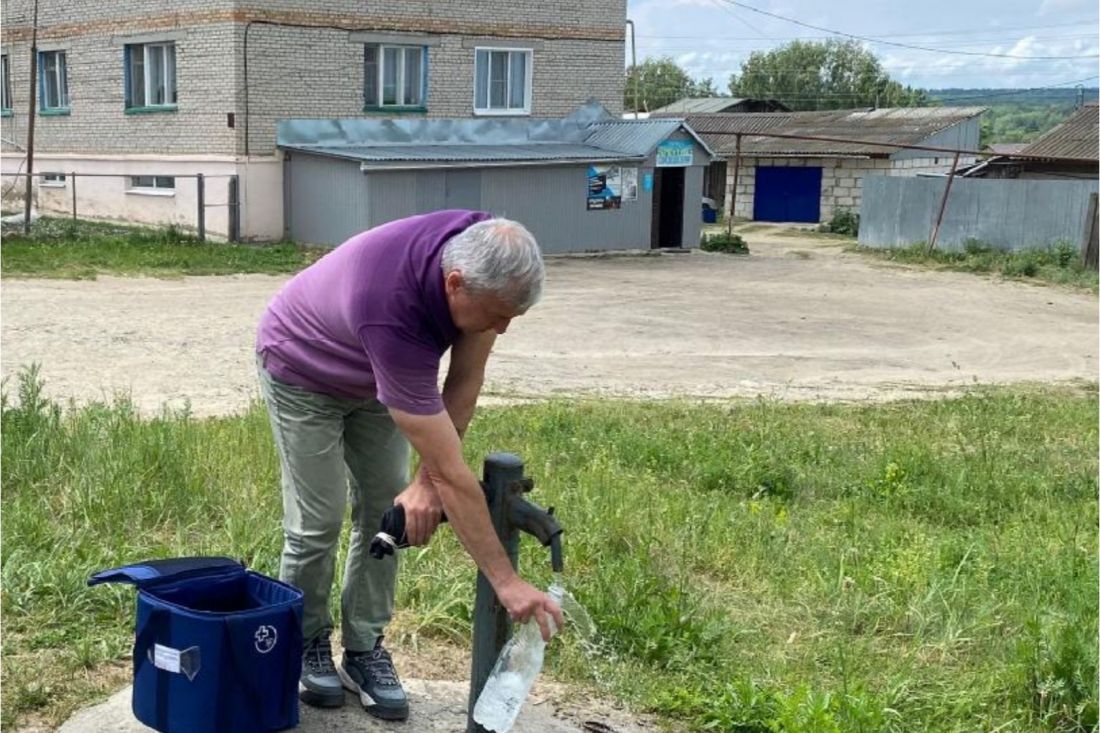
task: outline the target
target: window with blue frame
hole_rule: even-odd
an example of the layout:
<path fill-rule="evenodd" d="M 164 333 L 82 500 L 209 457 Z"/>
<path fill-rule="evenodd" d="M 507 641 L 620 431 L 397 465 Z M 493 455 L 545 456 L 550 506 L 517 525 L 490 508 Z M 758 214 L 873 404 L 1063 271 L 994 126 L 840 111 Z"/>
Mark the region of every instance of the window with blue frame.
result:
<path fill-rule="evenodd" d="M 174 42 L 158 42 L 160 43 L 129 44 L 125 45 L 125 105 L 128 111 L 158 111 L 175 109 L 177 102 L 176 75 L 176 58 Z"/>
<path fill-rule="evenodd" d="M 364 104 L 366 109 L 387 109 L 410 108 L 422 109 L 425 105 L 427 85 L 427 47 L 374 44 L 366 44 L 365 49 L 364 86 Z"/>
<path fill-rule="evenodd" d="M 12 111 L 12 97 L 10 77 L 9 58 L 6 53 L 0 56 L 0 72 L 2 72 L 2 79 L 0 82 L 2 89 L 0 103 L 0 110 L 6 115 L 10 115 Z"/>
<path fill-rule="evenodd" d="M 40 68 L 39 85 L 39 110 L 44 113 L 67 113 L 69 109 L 69 100 L 67 88 L 67 76 L 66 55 L 65 51 L 45 51 L 39 53 L 38 63 Z"/>

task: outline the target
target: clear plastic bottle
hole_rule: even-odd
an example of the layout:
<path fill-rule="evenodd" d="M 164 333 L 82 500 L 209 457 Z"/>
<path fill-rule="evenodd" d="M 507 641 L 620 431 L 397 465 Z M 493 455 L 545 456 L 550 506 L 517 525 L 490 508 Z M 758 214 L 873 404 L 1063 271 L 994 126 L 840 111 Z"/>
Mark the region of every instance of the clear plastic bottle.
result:
<path fill-rule="evenodd" d="M 546 642 L 542 638 L 538 622 L 533 618 L 522 625 L 503 648 L 474 707 L 474 721 L 486 729 L 498 733 L 506 733 L 511 729 L 528 694 L 543 665 Z M 560 586 L 551 585 L 547 594 L 557 603 L 561 603 L 563 590 Z M 557 633 L 552 619 L 548 619 L 552 633 Z"/>

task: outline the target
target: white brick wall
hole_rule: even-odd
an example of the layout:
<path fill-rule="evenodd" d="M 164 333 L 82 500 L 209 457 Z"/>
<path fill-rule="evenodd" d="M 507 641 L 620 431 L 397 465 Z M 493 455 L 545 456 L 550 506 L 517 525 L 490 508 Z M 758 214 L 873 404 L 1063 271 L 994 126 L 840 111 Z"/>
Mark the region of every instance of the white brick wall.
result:
<path fill-rule="evenodd" d="M 742 158 L 737 187 L 735 216 L 752 219 L 755 193 L 755 169 L 757 165 L 763 166 L 822 167 L 822 190 L 820 214 L 822 221 L 828 221 L 839 208 L 847 208 L 858 211 L 861 202 L 863 177 L 871 175 L 914 176 L 919 173 L 936 172 L 948 173 L 951 167 L 952 156 L 929 157 L 898 160 L 857 158 Z M 733 192 L 733 162 L 731 158 L 727 163 L 727 187 L 724 210 L 730 211 L 730 203 Z M 959 167 L 976 162 L 974 157 L 960 157 Z"/>

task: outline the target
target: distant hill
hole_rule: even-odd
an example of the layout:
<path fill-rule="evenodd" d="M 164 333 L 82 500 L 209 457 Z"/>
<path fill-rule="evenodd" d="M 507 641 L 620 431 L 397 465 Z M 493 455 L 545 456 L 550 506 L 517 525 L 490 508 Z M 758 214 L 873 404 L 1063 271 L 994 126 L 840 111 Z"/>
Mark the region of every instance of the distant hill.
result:
<path fill-rule="evenodd" d="M 924 91 L 934 104 L 949 106 L 979 106 L 988 108 L 981 121 L 981 144 L 1031 142 L 1067 118 L 1076 107 L 1079 99 L 1083 102 L 1094 102 L 1100 100 L 1100 88 L 998 89 L 950 88 Z"/>
<path fill-rule="evenodd" d="M 1078 98 L 1078 90 L 1074 88 L 1024 89 L 984 88 L 947 88 L 941 89 L 924 90 L 929 98 L 946 106 L 985 106 L 989 107 L 1012 105 L 1074 107 Z M 1100 88 L 1084 88 L 1080 90 L 1085 102 L 1100 100 Z"/>

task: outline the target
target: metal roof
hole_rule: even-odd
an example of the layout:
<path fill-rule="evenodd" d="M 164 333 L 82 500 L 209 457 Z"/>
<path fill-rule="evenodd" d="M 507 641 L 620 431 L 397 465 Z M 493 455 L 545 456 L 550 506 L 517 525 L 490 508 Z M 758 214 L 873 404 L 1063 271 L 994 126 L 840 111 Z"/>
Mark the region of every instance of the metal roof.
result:
<path fill-rule="evenodd" d="M 365 167 L 395 167 L 391 164 L 542 162 L 565 161 L 594 161 L 640 159 L 644 157 L 618 153 L 583 144 L 566 143 L 533 142 L 526 144 L 483 145 L 467 143 L 433 144 L 328 145 L 315 145 L 299 144 L 282 146 L 290 149 L 333 157 L 362 161 Z"/>
<path fill-rule="evenodd" d="M 684 121 L 720 155 L 728 156 L 734 154 L 736 139 L 734 133 L 742 133 L 742 155 L 803 156 L 862 156 L 887 157 L 892 151 L 888 148 L 860 143 L 843 143 L 753 136 L 753 132 L 772 132 L 791 135 L 855 138 L 866 141 L 901 144 L 917 144 L 935 133 L 981 114 L 985 107 L 926 107 L 816 111 L 811 112 L 686 115 Z"/>
<path fill-rule="evenodd" d="M 364 167 L 396 167 L 402 164 L 416 166 L 507 163 L 534 164 L 558 161 L 591 161 L 640 160 L 650 155 L 661 141 L 681 130 L 692 136 L 709 154 L 713 154 L 708 146 L 679 119 L 623 120 L 613 117 L 599 103 L 589 103 L 564 119 L 473 118 L 469 119 L 305 119 L 279 120 L 276 142 L 280 148 L 361 161 Z"/>
<path fill-rule="evenodd" d="M 693 137 L 709 154 L 713 155 L 712 149 L 680 118 L 663 118 L 659 119 L 602 121 L 591 124 L 588 128 L 588 134 L 584 141 L 588 145 L 632 155 L 646 156 L 654 150 L 659 143 L 678 131 L 682 130 Z"/>
<path fill-rule="evenodd" d="M 1100 109 L 1095 102 L 1083 106 L 1064 122 L 1054 128 L 1020 151 L 1018 154 L 1032 156 L 1048 156 L 1052 158 L 1070 158 L 1094 162 L 1100 161 L 1100 135 L 1098 135 L 1098 123 L 1100 123 Z"/>
<path fill-rule="evenodd" d="M 723 112 L 732 107 L 746 100 L 742 98 L 726 97 L 711 97 L 707 98 L 684 98 L 653 111 L 656 114 L 695 114 Z"/>

